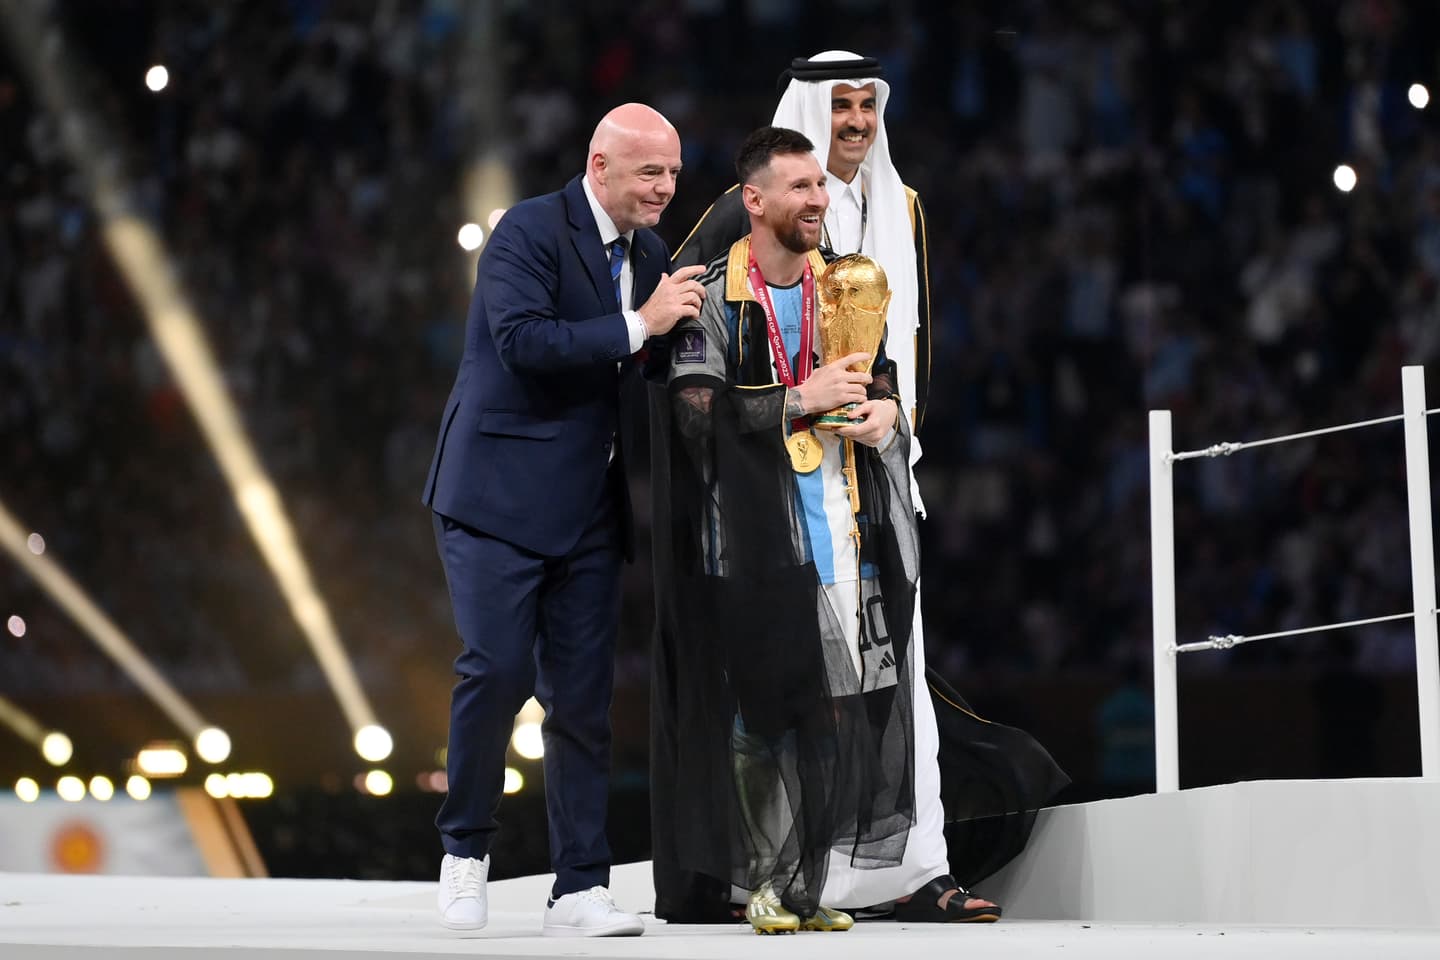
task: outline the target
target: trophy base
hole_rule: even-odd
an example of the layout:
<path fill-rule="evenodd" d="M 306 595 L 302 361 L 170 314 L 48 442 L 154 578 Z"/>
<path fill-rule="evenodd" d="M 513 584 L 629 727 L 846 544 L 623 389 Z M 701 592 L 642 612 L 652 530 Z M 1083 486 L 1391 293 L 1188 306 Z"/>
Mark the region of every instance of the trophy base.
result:
<path fill-rule="evenodd" d="M 820 415 L 814 419 L 813 426 L 818 429 L 834 429 L 863 422 L 863 419 L 852 419 L 846 414 L 858 407 L 859 403 L 850 403 Z"/>

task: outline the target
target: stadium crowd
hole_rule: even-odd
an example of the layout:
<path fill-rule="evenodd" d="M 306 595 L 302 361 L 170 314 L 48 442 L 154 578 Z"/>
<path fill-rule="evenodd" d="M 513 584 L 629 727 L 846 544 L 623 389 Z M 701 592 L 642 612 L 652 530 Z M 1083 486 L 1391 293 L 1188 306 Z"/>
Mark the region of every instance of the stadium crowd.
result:
<path fill-rule="evenodd" d="M 421 484 L 458 356 L 474 257 L 457 245 L 467 167 L 483 152 L 506 159 L 521 196 L 552 190 L 579 170 L 591 124 L 609 105 L 638 98 L 668 114 L 683 136 L 685 173 L 660 229 L 674 248 L 712 199 L 733 182 L 732 153 L 747 130 L 769 121 L 776 75 L 792 57 L 840 46 L 880 57 L 893 91 L 886 119 L 897 168 L 924 200 L 930 221 L 935 383 L 923 432 L 925 629 L 931 662 L 982 704 L 992 683 L 1024 695 L 1028 679 L 1103 678 L 1107 690 L 1149 662 L 1150 620 L 1146 410 L 1174 410 L 1177 448 L 1248 439 L 1399 412 L 1399 366 L 1440 362 L 1440 128 L 1408 99 L 1411 83 L 1439 84 L 1440 8 L 1397 0 L 916 4 L 661 0 L 636 4 L 501 3 L 484 42 L 502 88 L 465 91 L 482 10 L 451 2 L 125 3 L 57 5 L 99 111 L 196 307 L 230 392 L 289 510 L 305 553 L 368 688 L 395 696 L 448 686 L 438 667 L 457 647 Z M 0 67 L 0 498 L 186 691 L 324 691 L 322 682 L 114 262 L 58 126 L 17 66 Z M 1273 630 L 1409 610 L 1409 561 L 1399 426 L 1350 433 L 1184 465 L 1176 493 L 1181 640 Z M 127 684 L 14 563 L 0 564 L 0 594 L 29 620 L 27 635 L 0 643 L 0 694 L 57 696 Z M 1195 659 L 1195 672 L 1296 668 L 1394 677 L 1414 671 L 1408 626 L 1400 622 L 1333 639 L 1255 644 Z M 650 594 L 644 561 L 629 570 L 617 695 L 620 766 L 643 775 Z M 479 138 L 467 112 L 474 98 L 493 98 L 495 140 Z M 1097 757 L 1059 754 L 1078 781 L 1101 776 Z M 1033 730 L 1097 718 L 1045 718 L 1046 704 L 1024 703 Z M 172 83 L 153 94 L 140 81 L 150 63 L 166 63 Z M 1331 184 L 1342 161 L 1359 179 L 1348 194 Z M 443 699 L 416 704 L 443 731 Z M 645 501 L 644 461 L 633 465 L 638 501 Z"/>

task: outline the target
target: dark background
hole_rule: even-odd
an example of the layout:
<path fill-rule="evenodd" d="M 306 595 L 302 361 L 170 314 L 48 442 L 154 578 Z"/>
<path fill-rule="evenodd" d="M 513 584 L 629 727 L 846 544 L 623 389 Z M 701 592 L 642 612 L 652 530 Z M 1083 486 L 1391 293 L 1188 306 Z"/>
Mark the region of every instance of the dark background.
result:
<path fill-rule="evenodd" d="M 1177 450 L 1399 413 L 1400 366 L 1436 362 L 1440 349 L 1440 145 L 1433 114 L 1406 102 L 1411 83 L 1436 87 L 1440 7 L 1418 2 L 775 3 L 141 2 L 72 2 L 42 6 L 91 109 L 118 136 L 108 148 L 164 239 L 378 715 L 396 737 L 394 797 L 360 796 L 347 728 L 104 244 L 88 192 L 33 81 L 13 57 L 0 62 L 0 497 L 175 684 L 236 741 L 227 769 L 266 769 L 278 795 L 245 808 L 275 875 L 432 878 L 440 850 L 430 822 L 439 798 L 414 786 L 444 745 L 455 634 L 420 486 L 459 352 L 475 257 L 457 246 L 468 172 L 483 160 L 510 170 L 518 197 L 556 189 L 581 169 L 590 129 L 609 107 L 634 98 L 664 111 L 683 137 L 685 171 L 659 230 L 674 248 L 732 176 L 733 149 L 774 110 L 776 76 L 791 58 L 838 46 L 881 58 L 893 90 L 886 121 L 896 166 L 928 207 L 935 357 L 920 479 L 930 516 L 923 524 L 927 656 L 986 716 L 1031 730 L 1072 775 L 1067 801 L 1152 790 L 1147 409 L 1174 410 Z M 1175 500 L 1181 643 L 1411 610 L 1401 429 L 1391 425 L 1179 465 Z M 1181 786 L 1259 778 L 1419 775 L 1413 641 L 1405 621 L 1187 656 L 1180 668 Z M 26 636 L 0 635 L 0 693 L 76 741 L 75 772 L 120 776 L 138 746 L 176 731 L 20 568 L 0 560 L 0 617 L 24 616 Z M 614 846 L 621 861 L 647 856 L 648 560 L 628 569 L 615 702 Z M 546 869 L 540 765 L 516 759 L 528 787 L 505 803 L 494 876 Z M 1 733 L 0 780 L 53 777 L 28 743 Z M 635 456 L 632 479 L 645 540 L 646 463 Z M 169 67 L 170 87 L 152 95 L 141 80 L 153 62 Z M 1330 176 L 1342 161 L 1358 171 L 1359 187 L 1342 195 Z"/>

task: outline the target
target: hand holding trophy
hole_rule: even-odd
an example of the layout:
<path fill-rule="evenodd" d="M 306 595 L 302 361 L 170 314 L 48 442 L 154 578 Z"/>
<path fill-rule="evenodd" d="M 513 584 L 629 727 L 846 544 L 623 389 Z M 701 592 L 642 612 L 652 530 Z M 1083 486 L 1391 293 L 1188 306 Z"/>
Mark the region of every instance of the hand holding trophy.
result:
<path fill-rule="evenodd" d="M 823 366 L 853 353 L 863 353 L 872 358 L 876 356 L 884 335 L 887 309 L 892 297 L 884 270 L 873 259 L 858 254 L 841 257 L 831 262 L 822 273 L 818 284 L 819 316 L 819 335 Z M 859 404 L 851 403 L 819 415 L 813 422 L 817 428 L 833 429 L 856 423 L 846 415 Z M 868 362 L 850 368 L 859 373 L 868 369 Z"/>
<path fill-rule="evenodd" d="M 832 261 L 822 273 L 817 290 L 819 305 L 819 336 L 823 366 L 855 353 L 865 354 L 868 358 L 861 365 L 849 367 L 856 372 L 866 372 L 877 354 L 884 335 L 887 309 L 892 297 L 884 270 L 872 259 L 859 254 L 844 256 Z M 858 514 L 861 506 L 855 467 L 854 442 L 846 436 L 842 470 L 853 514 Z M 857 423 L 846 414 L 860 404 L 850 403 L 815 417 L 814 424 L 817 428 L 836 429 Z M 858 543 L 860 535 L 857 526 L 852 525 L 851 535 Z"/>

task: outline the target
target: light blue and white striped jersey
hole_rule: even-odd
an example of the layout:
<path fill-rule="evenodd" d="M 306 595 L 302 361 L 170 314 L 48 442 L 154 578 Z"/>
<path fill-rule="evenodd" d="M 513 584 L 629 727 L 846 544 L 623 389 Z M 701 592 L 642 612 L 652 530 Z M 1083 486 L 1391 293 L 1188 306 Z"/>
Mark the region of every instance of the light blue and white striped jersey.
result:
<path fill-rule="evenodd" d="M 825 584 L 854 581 L 859 578 L 858 557 L 852 533 L 854 521 L 842 469 L 844 465 L 844 441 L 829 430 L 818 429 L 813 431 L 819 439 L 823 452 L 821 467 L 808 474 L 796 474 L 800 510 L 806 535 L 806 556 L 815 562 L 820 581 Z M 767 284 L 782 338 L 793 371 L 799 371 L 798 355 L 802 314 L 802 284 L 798 282 L 789 288 Z M 779 377 L 772 346 L 771 359 L 777 382 Z M 820 353 L 817 341 L 814 352 Z"/>

